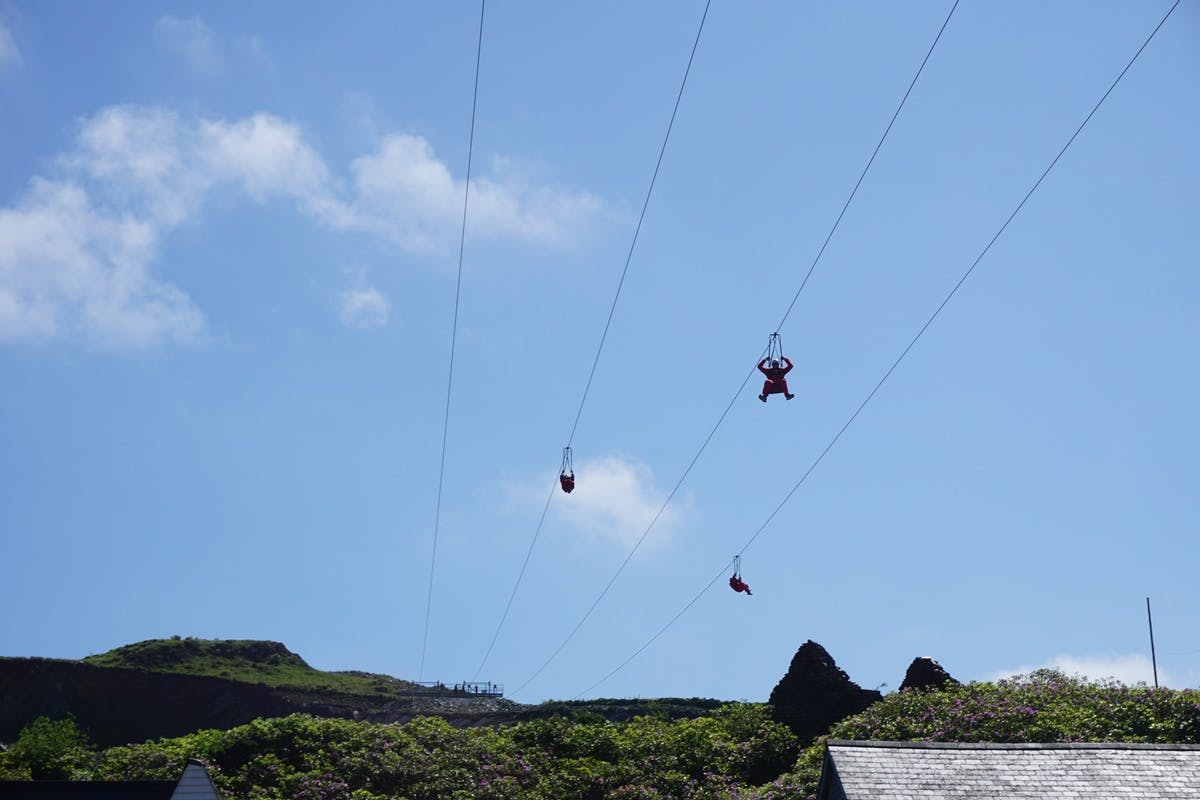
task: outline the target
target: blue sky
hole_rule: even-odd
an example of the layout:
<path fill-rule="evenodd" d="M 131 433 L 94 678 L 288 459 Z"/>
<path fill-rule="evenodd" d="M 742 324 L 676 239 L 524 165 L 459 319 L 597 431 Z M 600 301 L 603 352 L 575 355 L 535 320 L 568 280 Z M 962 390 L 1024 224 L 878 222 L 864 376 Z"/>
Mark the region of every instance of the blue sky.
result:
<path fill-rule="evenodd" d="M 750 538 L 811 465 L 982 250 L 1170 6 L 1169 2 L 962 3 L 782 331 L 796 400 L 759 403 L 752 380 L 611 591 L 561 652 L 539 672 L 629 554 L 766 345 L 950 8 L 950 3 L 713 3 L 574 443 L 578 490 L 554 498 L 503 630 L 484 664 L 569 436 L 703 9 L 702 2 L 490 3 L 485 17 L 446 463 L 427 645 L 424 641 L 479 12 L 473 3 L 314 5 L 0 2 L 0 587 L 2 655 L 77 658 L 136 640 L 174 635 L 281 640 L 320 669 L 361 669 L 432 681 L 494 680 L 520 701 L 587 696 L 700 696 L 763 701 L 803 640 L 819 640 L 860 685 L 896 687 L 912 657 L 929 654 L 963 680 L 1057 664 L 1090 675 L 1150 681 L 1144 598 L 1153 599 L 1161 679 L 1173 686 L 1200 684 L 1197 369 L 1200 227 L 1200 5 L 1185 0 L 936 321 L 858 418 L 742 556 L 751 598 L 716 584 L 634 661 L 592 689 L 686 605 Z"/>

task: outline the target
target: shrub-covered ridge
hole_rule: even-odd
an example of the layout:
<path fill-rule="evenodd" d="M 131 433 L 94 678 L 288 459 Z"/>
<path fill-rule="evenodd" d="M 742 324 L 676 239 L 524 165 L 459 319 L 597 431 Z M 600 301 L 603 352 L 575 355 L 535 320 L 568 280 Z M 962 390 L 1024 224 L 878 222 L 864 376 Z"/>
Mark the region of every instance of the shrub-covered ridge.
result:
<path fill-rule="evenodd" d="M 825 737 L 803 750 L 787 728 L 771 720 L 767 705 L 729 704 L 706 716 L 680 720 L 646 715 L 618 723 L 580 711 L 574 718 L 552 717 L 503 726 L 457 729 L 438 718 L 421 718 L 403 725 L 365 723 L 300 715 L 258 721 L 226 731 L 204 730 L 183 737 L 93 751 L 70 720 L 38 720 L 0 759 L 0 778 L 27 778 L 33 775 L 109 780 L 177 778 L 189 756 L 205 760 L 225 797 L 306 800 L 460 799 L 511 800 L 598 800 L 602 798 L 678 798 L 682 800 L 798 800 L 815 796 Z M 980 742 L 1052 742 L 1097 741 L 1200 743 L 1200 691 L 1127 687 L 1115 682 L 1092 683 L 1045 671 L 1011 680 L 891 694 L 862 713 L 832 726 L 829 737 L 848 739 Z"/>
<path fill-rule="evenodd" d="M 1141 685 L 1130 687 L 1115 681 L 1090 682 L 1051 670 L 1040 670 L 1029 675 L 995 682 L 977 682 L 929 692 L 907 691 L 891 694 L 865 711 L 831 727 L 827 738 L 855 740 L 957 742 L 1101 742 L 1200 743 L 1200 690 L 1157 689 Z M 796 769 L 780 778 L 762 794 L 768 798 L 815 798 L 826 736 L 801 753 Z"/>

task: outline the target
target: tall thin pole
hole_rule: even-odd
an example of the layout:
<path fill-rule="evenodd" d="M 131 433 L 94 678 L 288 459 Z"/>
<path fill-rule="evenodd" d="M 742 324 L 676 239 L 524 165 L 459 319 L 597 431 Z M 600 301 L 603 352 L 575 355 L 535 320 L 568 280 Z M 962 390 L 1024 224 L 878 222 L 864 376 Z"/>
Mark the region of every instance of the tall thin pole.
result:
<path fill-rule="evenodd" d="M 1150 598 L 1146 597 L 1146 604 L 1150 641 L 1154 679 L 1155 689 L 1159 688 L 1153 630 L 1150 603 Z"/>

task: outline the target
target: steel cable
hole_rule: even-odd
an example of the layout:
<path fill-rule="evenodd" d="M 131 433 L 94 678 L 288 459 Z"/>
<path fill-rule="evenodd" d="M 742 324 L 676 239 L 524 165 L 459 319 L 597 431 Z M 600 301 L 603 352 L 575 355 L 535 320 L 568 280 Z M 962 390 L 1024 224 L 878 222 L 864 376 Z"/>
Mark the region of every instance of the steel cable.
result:
<path fill-rule="evenodd" d="M 484 17 L 486 0 L 481 0 L 474 80 L 464 196 L 452 326 L 452 332 L 439 469 L 432 548 L 428 585 L 424 631 L 422 642 L 418 682 L 422 679 L 426 657 L 431 614 L 441 508 L 444 482 L 444 470 L 446 457 L 458 319 L 459 312 L 470 184 L 480 68 Z"/>

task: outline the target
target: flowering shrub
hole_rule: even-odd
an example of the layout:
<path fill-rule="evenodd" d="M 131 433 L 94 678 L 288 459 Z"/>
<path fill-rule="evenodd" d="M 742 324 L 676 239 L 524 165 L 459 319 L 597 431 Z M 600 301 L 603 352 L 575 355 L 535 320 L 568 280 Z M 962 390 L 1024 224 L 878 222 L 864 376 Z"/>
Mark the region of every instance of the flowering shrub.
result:
<path fill-rule="evenodd" d="M 1200 691 L 1156 689 L 1141 685 L 1129 687 L 1113 680 L 1092 682 L 1041 669 L 1026 676 L 990 683 L 974 683 L 933 691 L 907 691 L 891 694 L 861 713 L 832 726 L 828 738 L 870 740 L 954 742 L 1104 742 L 1200 743 Z M 794 770 L 765 789 L 762 798 L 814 798 L 824 750 L 824 737 L 803 753 Z"/>
<path fill-rule="evenodd" d="M 571 721 L 560 718 L 541 719 L 508 727 L 456 729 L 440 718 L 419 718 L 405 725 L 382 725 L 297 715 L 276 719 L 261 719 L 225 732 L 204 731 L 178 738 L 112 748 L 99 753 L 92 779 L 175 779 L 190 756 L 205 759 L 216 784 L 226 797 L 280 800 L 438 800 L 445 798 L 492 800 L 589 800 L 598 798 L 720 800 L 742 796 L 747 787 L 770 780 L 792 766 L 799 748 L 788 728 L 771 721 L 765 705 L 733 704 L 701 718 L 674 721 L 642 716 L 616 724 L 597 717 Z"/>

